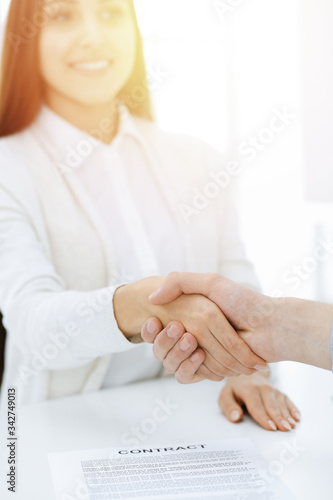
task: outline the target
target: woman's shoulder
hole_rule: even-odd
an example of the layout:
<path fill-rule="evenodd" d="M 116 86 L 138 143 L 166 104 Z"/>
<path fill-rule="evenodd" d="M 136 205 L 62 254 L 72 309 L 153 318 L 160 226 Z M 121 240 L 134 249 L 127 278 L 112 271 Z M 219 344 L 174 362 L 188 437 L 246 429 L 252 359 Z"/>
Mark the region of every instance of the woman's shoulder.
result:
<path fill-rule="evenodd" d="M 34 184 L 31 174 L 27 166 L 27 154 L 30 137 L 28 129 L 2 138 L 0 138 L 0 185 L 11 193 L 23 196 L 25 192 L 31 192 Z"/>
<path fill-rule="evenodd" d="M 27 170 L 25 160 L 26 159 L 25 152 L 28 146 L 31 139 L 30 134 L 30 127 L 22 131 L 0 138 L 0 149 L 1 167 L 4 168 L 8 162 L 13 166 L 13 169 Z"/>

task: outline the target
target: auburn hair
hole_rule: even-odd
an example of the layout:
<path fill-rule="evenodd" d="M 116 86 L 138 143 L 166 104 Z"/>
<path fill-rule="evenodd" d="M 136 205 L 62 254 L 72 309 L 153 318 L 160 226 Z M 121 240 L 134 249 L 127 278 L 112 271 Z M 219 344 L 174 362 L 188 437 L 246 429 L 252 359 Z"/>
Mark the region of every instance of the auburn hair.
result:
<path fill-rule="evenodd" d="M 47 12 L 45 8 L 47 1 L 35 0 L 11 0 L 5 31 L 0 74 L 0 138 L 19 132 L 30 125 L 38 114 L 43 98 L 43 86 L 39 66 L 39 35 L 43 25 L 47 20 Z M 153 121 L 153 114 L 144 57 L 142 37 L 139 29 L 133 0 L 128 0 L 135 25 L 137 37 L 137 46 L 136 61 L 130 78 L 118 96 L 127 106 L 132 114 L 148 119 Z"/>

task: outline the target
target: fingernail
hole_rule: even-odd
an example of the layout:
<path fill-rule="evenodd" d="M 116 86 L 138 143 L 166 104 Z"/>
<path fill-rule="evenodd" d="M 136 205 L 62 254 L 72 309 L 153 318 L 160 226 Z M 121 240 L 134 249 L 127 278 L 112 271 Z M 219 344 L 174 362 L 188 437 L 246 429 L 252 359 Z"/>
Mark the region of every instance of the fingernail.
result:
<path fill-rule="evenodd" d="M 147 324 L 147 329 L 150 334 L 153 334 L 157 332 L 157 328 L 156 325 L 153 320 L 149 320 Z"/>
<path fill-rule="evenodd" d="M 199 358 L 199 354 L 198 353 L 194 353 L 196 354 L 192 355 L 190 359 L 192 362 L 196 362 Z"/>
<path fill-rule="evenodd" d="M 240 412 L 237 410 L 235 410 L 231 412 L 230 416 L 230 420 L 234 421 L 238 421 L 240 417 Z"/>
<path fill-rule="evenodd" d="M 156 297 L 160 291 L 160 287 L 159 289 L 152 293 L 148 298 L 148 300 L 149 300 Z"/>
<path fill-rule="evenodd" d="M 169 338 L 173 339 L 177 338 L 180 334 L 179 330 L 176 325 L 171 325 L 171 327 L 167 330 L 167 334 Z"/>
<path fill-rule="evenodd" d="M 259 364 L 254 367 L 257 371 L 269 371 L 269 367 L 267 365 L 261 364 Z"/>
<path fill-rule="evenodd" d="M 297 420 L 300 420 L 301 416 L 299 412 L 294 412 L 294 415 Z"/>
<path fill-rule="evenodd" d="M 277 427 L 273 421 L 272 420 L 268 420 L 268 423 L 271 428 L 273 431 L 277 431 Z"/>
<path fill-rule="evenodd" d="M 186 338 L 183 338 L 180 343 L 180 349 L 183 351 L 187 351 L 190 347 L 190 345 Z"/>
<path fill-rule="evenodd" d="M 291 423 L 289 424 L 296 425 L 296 421 L 291 417 L 289 417 L 288 419 L 288 423 L 289 422 Z"/>
<path fill-rule="evenodd" d="M 286 429 L 289 431 L 293 430 L 292 429 L 290 424 L 285 420 L 283 420 L 282 422 L 281 420 L 281 425 Z"/>

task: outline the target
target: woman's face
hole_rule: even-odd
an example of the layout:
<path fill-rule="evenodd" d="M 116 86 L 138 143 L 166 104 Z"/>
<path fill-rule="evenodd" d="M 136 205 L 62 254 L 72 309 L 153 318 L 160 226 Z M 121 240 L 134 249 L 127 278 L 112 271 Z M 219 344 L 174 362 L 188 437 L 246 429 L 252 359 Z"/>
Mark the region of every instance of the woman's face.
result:
<path fill-rule="evenodd" d="M 47 0 L 47 12 L 51 14 L 48 22 L 41 30 L 39 50 L 41 75 L 47 87 L 47 94 L 54 93 L 76 102 L 89 105 L 111 103 L 127 82 L 133 70 L 136 54 L 136 31 L 128 0 Z"/>

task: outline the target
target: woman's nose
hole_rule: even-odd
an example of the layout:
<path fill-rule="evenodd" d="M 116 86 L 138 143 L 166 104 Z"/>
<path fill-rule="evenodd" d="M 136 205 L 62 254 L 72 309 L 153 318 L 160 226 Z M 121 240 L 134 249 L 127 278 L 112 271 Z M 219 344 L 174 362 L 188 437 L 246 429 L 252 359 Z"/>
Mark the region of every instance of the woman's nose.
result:
<path fill-rule="evenodd" d="M 103 32 L 101 25 L 95 17 L 90 15 L 90 16 L 87 15 L 82 22 L 82 26 L 81 43 L 82 46 L 87 46 L 100 45 L 104 41 L 104 37 Z"/>

